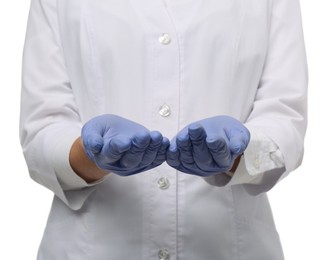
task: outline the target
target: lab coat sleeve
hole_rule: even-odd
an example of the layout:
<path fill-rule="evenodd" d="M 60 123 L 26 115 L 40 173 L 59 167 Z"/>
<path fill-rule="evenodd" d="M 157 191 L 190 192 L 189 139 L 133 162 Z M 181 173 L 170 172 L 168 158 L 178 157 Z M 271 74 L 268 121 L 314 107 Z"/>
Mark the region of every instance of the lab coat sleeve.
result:
<path fill-rule="evenodd" d="M 80 117 L 75 105 L 74 97 L 66 70 L 61 46 L 56 13 L 56 0 L 32 0 L 29 16 L 24 49 L 23 60 L 20 129 L 20 137 L 24 155 L 29 169 L 30 176 L 37 182 L 51 190 L 72 209 L 79 209 L 88 196 L 96 189 L 96 184 L 87 184 L 84 180 L 77 176 L 71 168 L 68 160 L 70 148 L 75 139 L 80 136 L 81 126 Z"/>
<path fill-rule="evenodd" d="M 258 183 L 243 184 L 245 188 L 249 193 L 256 194 L 267 191 L 273 187 L 277 182 L 300 165 L 303 157 L 304 147 L 304 139 L 307 123 L 307 86 L 308 80 L 306 56 L 302 25 L 301 13 L 299 0 L 273 0 L 272 5 L 271 22 L 269 32 L 269 40 L 268 51 L 264 68 L 254 103 L 253 109 L 245 125 L 250 129 L 251 133 L 256 131 L 272 141 L 278 148 L 284 163 L 284 167 L 270 167 L 266 170 L 257 172 L 255 166 L 249 175 L 258 176 Z M 261 145 L 252 143 L 250 147 L 254 149 L 249 155 L 246 151 L 245 161 L 250 167 L 252 162 L 256 165 L 261 163 L 260 157 L 272 157 L 273 162 L 278 159 L 273 157 L 275 151 L 265 148 L 261 149 Z M 256 152 L 255 146 L 259 147 Z"/>
<path fill-rule="evenodd" d="M 307 124 L 307 86 L 308 82 L 307 65 L 301 15 L 300 4 L 299 0 L 273 0 L 269 33 L 268 50 L 263 71 L 254 102 L 253 108 L 245 124 L 251 134 L 251 139 L 248 147 L 245 152 L 235 173 L 232 178 L 219 175 L 206 181 L 220 186 L 242 184 L 249 193 L 255 195 L 269 190 L 279 181 L 300 165 L 303 157 L 304 140 Z"/>

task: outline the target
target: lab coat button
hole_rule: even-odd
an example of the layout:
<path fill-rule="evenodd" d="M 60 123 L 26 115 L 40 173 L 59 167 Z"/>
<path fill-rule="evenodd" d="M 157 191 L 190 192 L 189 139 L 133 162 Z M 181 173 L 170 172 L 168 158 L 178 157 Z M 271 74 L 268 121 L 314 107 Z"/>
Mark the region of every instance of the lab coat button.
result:
<path fill-rule="evenodd" d="M 159 188 L 163 190 L 165 190 L 169 188 L 170 184 L 169 180 L 167 178 L 163 177 L 162 177 L 158 179 L 157 183 Z"/>
<path fill-rule="evenodd" d="M 169 253 L 167 249 L 163 249 L 159 251 L 158 256 L 160 260 L 169 260 L 170 258 L 170 257 Z"/>
<path fill-rule="evenodd" d="M 168 45 L 171 41 L 171 40 L 170 36 L 166 33 L 164 33 L 160 35 L 158 40 L 159 40 L 160 43 L 164 45 Z"/>
<path fill-rule="evenodd" d="M 163 117 L 168 117 L 171 113 L 170 107 L 166 104 L 164 104 L 164 105 L 160 107 L 159 112 L 159 114 Z"/>

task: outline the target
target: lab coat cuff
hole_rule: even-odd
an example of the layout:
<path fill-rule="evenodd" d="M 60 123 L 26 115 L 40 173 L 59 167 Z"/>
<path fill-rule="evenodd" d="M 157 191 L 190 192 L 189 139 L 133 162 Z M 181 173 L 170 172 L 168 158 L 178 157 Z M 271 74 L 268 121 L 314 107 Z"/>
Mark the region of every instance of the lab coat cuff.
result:
<path fill-rule="evenodd" d="M 277 145 L 268 137 L 261 132 L 257 129 L 253 128 L 249 128 L 251 135 L 251 140 L 240 161 L 238 166 L 229 183 L 229 185 L 244 184 L 261 184 L 264 174 L 271 171 L 271 170 L 284 167 L 284 161 L 283 156 Z"/>
<path fill-rule="evenodd" d="M 77 175 L 71 167 L 69 160 L 69 155 L 71 147 L 74 142 L 80 135 L 80 128 L 74 128 L 65 132 L 65 136 L 62 136 L 59 141 L 55 147 L 53 155 L 53 163 L 57 178 L 62 187 L 63 191 L 78 190 L 84 188 L 93 186 L 103 181 L 103 179 L 97 181 L 92 183 L 88 183 L 83 179 Z"/>
<path fill-rule="evenodd" d="M 259 185 L 263 183 L 266 176 L 266 174 L 272 174 L 277 169 L 284 169 L 284 160 L 281 152 L 276 144 L 269 138 L 260 131 L 253 128 L 249 128 L 251 135 L 251 139 L 249 144 L 243 155 L 242 155 L 238 166 L 236 170 L 231 177 L 227 174 L 221 173 L 205 178 L 205 179 L 209 184 L 217 186 L 229 186 L 233 185 L 244 184 Z"/>

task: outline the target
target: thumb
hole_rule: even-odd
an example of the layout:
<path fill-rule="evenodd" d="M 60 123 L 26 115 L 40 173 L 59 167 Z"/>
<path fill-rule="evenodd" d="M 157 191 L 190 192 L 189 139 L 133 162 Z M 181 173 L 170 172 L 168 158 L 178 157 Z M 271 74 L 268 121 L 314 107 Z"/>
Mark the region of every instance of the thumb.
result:
<path fill-rule="evenodd" d="M 248 144 L 250 139 L 250 135 L 248 130 L 246 128 L 246 131 L 239 129 L 232 129 L 229 134 L 228 139 L 229 137 L 229 148 L 231 152 L 238 155 L 243 153 L 247 147 Z"/>
<path fill-rule="evenodd" d="M 100 153 L 104 144 L 104 142 L 102 136 L 98 134 L 91 134 L 84 136 L 82 134 L 83 145 L 85 149 L 93 153 L 93 154 L 97 154 Z"/>
<path fill-rule="evenodd" d="M 91 153 L 96 154 L 100 153 L 104 144 L 103 136 L 104 132 L 104 124 L 101 123 L 100 117 L 96 117 L 88 121 L 83 127 L 81 133 L 84 149 L 85 149 L 87 153 Z"/>

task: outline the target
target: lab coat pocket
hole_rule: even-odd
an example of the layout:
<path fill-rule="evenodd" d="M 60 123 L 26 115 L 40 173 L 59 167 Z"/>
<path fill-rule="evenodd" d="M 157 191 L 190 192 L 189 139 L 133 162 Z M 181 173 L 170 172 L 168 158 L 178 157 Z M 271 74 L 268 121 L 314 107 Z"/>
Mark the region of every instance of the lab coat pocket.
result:
<path fill-rule="evenodd" d="M 284 258 L 279 236 L 274 226 L 270 226 L 266 224 L 255 219 L 250 219 L 242 216 L 238 216 L 236 220 L 237 230 L 238 255 L 240 260 L 283 260 Z"/>

